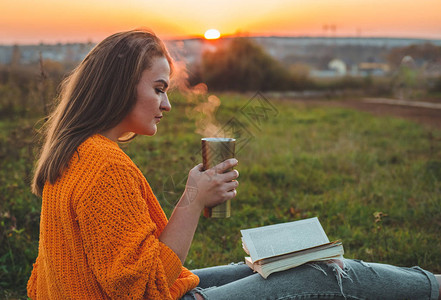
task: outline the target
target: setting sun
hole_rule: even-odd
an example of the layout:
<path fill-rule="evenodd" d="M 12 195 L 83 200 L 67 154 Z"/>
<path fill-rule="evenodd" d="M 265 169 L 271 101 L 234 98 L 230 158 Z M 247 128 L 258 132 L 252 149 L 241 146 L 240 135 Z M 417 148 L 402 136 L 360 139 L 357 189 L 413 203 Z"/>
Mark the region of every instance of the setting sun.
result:
<path fill-rule="evenodd" d="M 220 36 L 220 32 L 218 30 L 214 29 L 210 29 L 206 31 L 204 35 L 205 39 L 209 39 L 207 40 L 214 39 L 218 39 Z"/>

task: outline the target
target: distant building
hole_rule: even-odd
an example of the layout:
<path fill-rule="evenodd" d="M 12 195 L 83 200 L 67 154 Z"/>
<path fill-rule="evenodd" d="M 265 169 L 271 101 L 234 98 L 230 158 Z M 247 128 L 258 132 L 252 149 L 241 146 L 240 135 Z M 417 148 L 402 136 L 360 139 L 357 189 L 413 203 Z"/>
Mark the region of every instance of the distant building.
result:
<path fill-rule="evenodd" d="M 317 70 L 313 69 L 309 71 L 309 76 L 315 78 L 330 78 L 339 77 L 339 76 L 335 70 Z"/>
<path fill-rule="evenodd" d="M 309 72 L 311 77 L 320 78 L 329 78 L 346 76 L 347 74 L 347 67 L 345 62 L 339 59 L 334 58 L 327 64 L 328 68 L 324 70 L 313 69 Z"/>
<path fill-rule="evenodd" d="M 364 62 L 357 64 L 353 64 L 348 67 L 346 63 L 342 60 L 338 59 L 332 59 L 328 64 L 328 68 L 325 70 L 311 70 L 310 75 L 311 77 L 322 78 L 327 78 L 347 76 L 360 76 L 364 77 L 369 76 L 386 76 L 390 72 L 390 68 L 388 64 L 384 63 L 370 62 Z"/>
<path fill-rule="evenodd" d="M 334 70 L 338 76 L 344 76 L 347 74 L 347 70 L 346 63 L 343 61 L 339 59 L 334 59 L 329 62 L 328 67 L 330 70 Z"/>
<path fill-rule="evenodd" d="M 363 63 L 358 64 L 358 75 L 361 76 L 383 76 L 387 75 L 390 70 L 390 68 L 388 64 L 384 63 L 366 62 L 361 62 Z"/>

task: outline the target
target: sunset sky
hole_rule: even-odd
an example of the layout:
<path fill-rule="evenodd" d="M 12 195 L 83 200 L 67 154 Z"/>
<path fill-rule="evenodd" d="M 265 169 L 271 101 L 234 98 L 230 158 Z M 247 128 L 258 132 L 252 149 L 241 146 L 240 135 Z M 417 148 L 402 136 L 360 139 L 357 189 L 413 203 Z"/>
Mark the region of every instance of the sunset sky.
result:
<path fill-rule="evenodd" d="M 189 0 L 185 1 L 169 0 L 153 1 L 139 0 L 0 0 L 0 44 L 29 43 L 85 42 L 89 41 L 96 42 L 115 32 L 140 27 L 152 28 L 161 38 L 180 38 L 192 36 L 202 36 L 207 29 L 215 28 L 223 35 L 241 34 L 254 35 L 307 36 L 415 37 L 420 38 L 441 39 L 441 0 L 260 0 Z"/>

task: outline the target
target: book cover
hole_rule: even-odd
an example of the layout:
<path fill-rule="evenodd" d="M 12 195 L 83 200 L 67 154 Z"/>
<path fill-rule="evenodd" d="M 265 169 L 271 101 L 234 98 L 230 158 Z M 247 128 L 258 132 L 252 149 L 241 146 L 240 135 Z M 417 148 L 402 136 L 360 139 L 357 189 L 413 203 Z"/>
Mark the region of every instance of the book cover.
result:
<path fill-rule="evenodd" d="M 265 278 L 271 273 L 292 268 L 310 261 L 323 260 L 327 260 L 335 258 L 340 258 L 344 253 L 342 243 L 338 241 L 330 242 L 317 217 L 313 218 L 279 224 L 241 230 L 243 247 L 245 251 L 251 257 L 246 257 L 245 261 L 249 267 L 258 272 Z"/>

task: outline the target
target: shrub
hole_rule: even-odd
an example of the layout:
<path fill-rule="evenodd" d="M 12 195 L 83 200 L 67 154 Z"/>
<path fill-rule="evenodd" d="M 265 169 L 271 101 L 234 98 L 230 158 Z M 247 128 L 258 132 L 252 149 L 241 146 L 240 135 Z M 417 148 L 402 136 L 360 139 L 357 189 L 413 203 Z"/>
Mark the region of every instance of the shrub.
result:
<path fill-rule="evenodd" d="M 201 76 L 202 80 L 212 89 L 219 90 L 234 90 L 243 92 L 259 90 L 263 91 L 272 90 L 286 90 L 303 88 L 302 83 L 307 80 L 301 77 L 295 77 L 275 59 L 265 52 L 263 49 L 248 38 L 235 38 L 224 47 L 222 47 L 213 52 L 205 52 L 202 57 Z"/>

